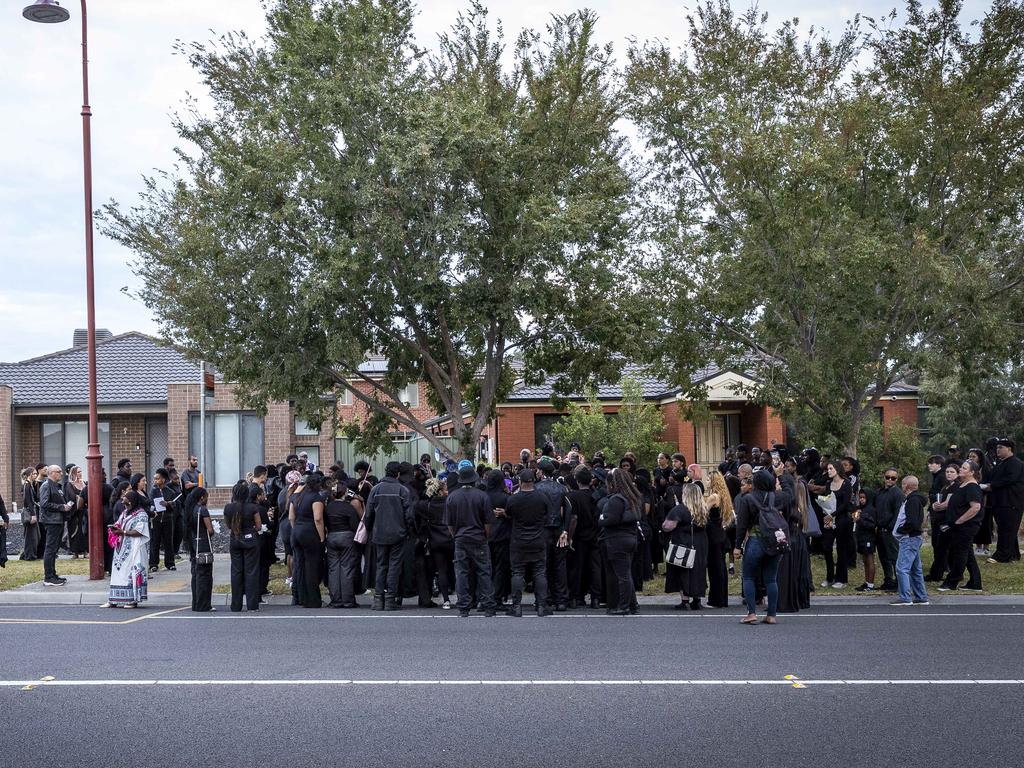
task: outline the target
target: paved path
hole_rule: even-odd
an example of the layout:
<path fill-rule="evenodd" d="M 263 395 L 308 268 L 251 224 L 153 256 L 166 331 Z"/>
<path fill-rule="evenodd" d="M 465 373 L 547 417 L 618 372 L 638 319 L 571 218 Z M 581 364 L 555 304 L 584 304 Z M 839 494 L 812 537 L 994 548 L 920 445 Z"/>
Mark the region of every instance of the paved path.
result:
<path fill-rule="evenodd" d="M 777 626 L 739 626 L 737 611 L 683 615 L 653 606 L 639 618 L 564 613 L 548 618 L 459 618 L 437 612 L 310 611 L 269 605 L 257 614 L 195 614 L 182 610 L 121 611 L 81 607 L 1 607 L 0 627 L 6 646 L 32 650 L 0 657 L 0 715 L 5 765 L 54 765 L 54 755 L 74 755 L 75 766 L 109 766 L 115 749 L 151 762 L 161 755 L 175 765 L 544 766 L 884 766 L 1021 765 L 1024 735 L 1018 725 L 1024 682 L 1021 648 L 1024 603 L 896 609 L 878 606 L 831 605 L 781 619 Z M 129 729 L 119 712 L 139 712 L 143 721 Z"/>

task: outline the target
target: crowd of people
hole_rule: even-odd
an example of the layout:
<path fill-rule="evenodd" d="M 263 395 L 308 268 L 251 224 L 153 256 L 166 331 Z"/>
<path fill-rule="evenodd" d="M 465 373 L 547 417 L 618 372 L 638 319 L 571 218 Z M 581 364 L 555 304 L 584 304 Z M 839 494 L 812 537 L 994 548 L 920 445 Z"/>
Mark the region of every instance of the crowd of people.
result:
<path fill-rule="evenodd" d="M 537 616 L 587 607 L 622 616 L 638 612 L 637 592 L 664 567 L 666 592 L 681 595 L 677 610 L 695 611 L 729 606 L 729 581 L 740 564 L 745 623 L 776 623 L 778 614 L 806 609 L 816 588 L 843 588 L 860 556 L 866 580 L 856 590 L 893 592 L 896 606 L 928 603 L 927 582 L 938 582 L 938 591 L 982 590 L 978 553 L 997 536 L 990 563 L 1019 561 L 1018 534 L 1024 502 L 1024 468 L 1011 439 L 993 438 L 984 450 L 930 457 L 926 479 L 886 469 L 877 490 L 854 458 L 822 456 L 813 447 L 793 456 L 780 444 L 767 451 L 738 445 L 710 472 L 679 454 L 660 454 L 652 468 L 639 466 L 633 453 L 610 465 L 600 452 L 586 458 L 575 444 L 561 456 L 550 445 L 493 469 L 464 460 L 438 468 L 427 454 L 417 464 L 389 461 L 380 480 L 367 462 L 358 462 L 350 475 L 340 463 L 323 471 L 298 454 L 275 466 L 258 466 L 234 486 L 223 513 L 230 537 L 231 611 L 256 611 L 269 592 L 270 571 L 281 543 L 294 605 L 322 608 L 321 585 L 328 587 L 330 609 L 358 608 L 356 597 L 373 589 L 372 610 L 396 611 L 409 599 L 419 607 L 522 617 L 524 592 L 532 591 Z M 179 475 L 172 458 L 148 480 L 122 459 L 113 484 L 104 483 L 105 565 L 111 577 L 108 605 L 134 607 L 147 598 L 148 579 L 161 569 L 176 570 L 176 560 L 187 552 L 192 568 L 193 611 L 211 611 L 214 528 L 195 456 Z M 51 466 L 23 472 L 25 559 L 44 558 L 45 584 L 61 586 L 55 558 L 62 543 L 77 557 L 87 545 L 87 497 L 79 468 Z M 813 553 L 823 556 L 826 580 L 815 586 L 810 568 Z M 935 553 L 925 575 L 920 554 L 927 528 Z"/>

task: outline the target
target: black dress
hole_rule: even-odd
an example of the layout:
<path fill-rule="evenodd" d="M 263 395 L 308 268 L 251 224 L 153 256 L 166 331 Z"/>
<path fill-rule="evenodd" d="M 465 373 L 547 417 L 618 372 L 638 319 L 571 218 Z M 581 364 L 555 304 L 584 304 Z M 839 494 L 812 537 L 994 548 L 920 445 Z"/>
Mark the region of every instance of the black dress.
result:
<path fill-rule="evenodd" d="M 213 564 L 198 564 L 194 554 L 191 561 L 192 612 L 208 612 L 212 610 L 213 569 Z M 190 535 L 191 549 L 200 554 L 212 552 L 211 540 L 204 520 L 211 518 L 206 506 L 197 504 L 190 512 L 186 535 Z"/>
<path fill-rule="evenodd" d="M 77 503 L 79 496 L 83 496 L 83 502 L 87 501 L 84 488 L 80 491 L 69 480 L 64 486 L 66 500 L 74 505 L 67 517 L 67 527 L 68 549 L 73 555 L 82 555 L 88 553 L 88 537 L 86 532 L 87 516 L 88 511 L 86 505 L 79 509 Z"/>
<path fill-rule="evenodd" d="M 32 483 L 25 482 L 23 486 L 23 511 L 26 521 L 23 525 L 24 533 L 24 541 L 23 550 L 20 556 L 21 560 L 29 561 L 38 559 L 38 549 L 40 542 L 40 526 L 38 522 L 38 496 Z M 36 515 L 37 522 L 33 524 L 26 520 Z"/>
<path fill-rule="evenodd" d="M 685 569 L 672 565 L 666 565 L 665 593 L 679 592 L 690 598 L 703 598 L 707 590 L 708 539 L 705 527 L 692 525 L 692 517 L 687 507 L 679 503 L 667 515 L 666 520 L 673 520 L 678 524 L 670 536 L 671 543 L 694 548 L 696 552 L 693 568 Z"/>
<path fill-rule="evenodd" d="M 810 568 L 810 554 L 806 538 L 803 532 L 803 524 L 795 501 L 786 511 L 788 526 L 789 549 L 783 553 L 780 562 L 777 581 L 778 587 L 778 612 L 787 613 L 794 613 L 810 607 L 810 595 L 812 582 Z M 793 490 L 797 493 L 806 493 L 803 483 L 799 483 Z M 808 500 L 808 515 L 813 513 Z"/>

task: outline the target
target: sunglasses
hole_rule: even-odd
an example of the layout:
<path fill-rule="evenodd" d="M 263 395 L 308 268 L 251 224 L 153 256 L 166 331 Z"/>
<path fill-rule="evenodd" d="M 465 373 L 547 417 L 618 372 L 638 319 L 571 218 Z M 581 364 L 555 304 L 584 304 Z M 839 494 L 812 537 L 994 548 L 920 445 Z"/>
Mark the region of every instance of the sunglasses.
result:
<path fill-rule="evenodd" d="M 898 478 L 894 476 L 886 476 L 884 479 L 887 481 L 894 481 L 898 480 Z"/>

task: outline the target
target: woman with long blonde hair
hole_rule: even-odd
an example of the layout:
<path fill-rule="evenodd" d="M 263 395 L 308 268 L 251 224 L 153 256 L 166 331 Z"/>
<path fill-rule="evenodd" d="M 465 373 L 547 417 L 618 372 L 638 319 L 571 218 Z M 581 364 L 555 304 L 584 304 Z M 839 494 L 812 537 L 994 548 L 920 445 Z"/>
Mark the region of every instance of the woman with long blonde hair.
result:
<path fill-rule="evenodd" d="M 728 572 L 726 562 L 728 543 L 726 529 L 735 522 L 735 512 L 729 490 L 722 473 L 717 470 L 713 470 L 708 473 L 705 500 L 708 510 L 708 524 L 706 528 L 708 543 L 707 573 L 709 586 L 707 603 L 710 607 L 723 608 L 728 606 Z"/>
<path fill-rule="evenodd" d="M 666 593 L 680 592 L 681 600 L 677 610 L 698 610 L 702 608 L 701 601 L 707 590 L 708 537 L 706 531 L 709 521 L 709 512 L 701 486 L 695 483 L 688 483 L 682 486 L 679 503 L 669 512 L 661 528 L 670 535 L 670 543 L 696 550 L 693 566 L 687 569 L 670 564 L 666 564 Z"/>

